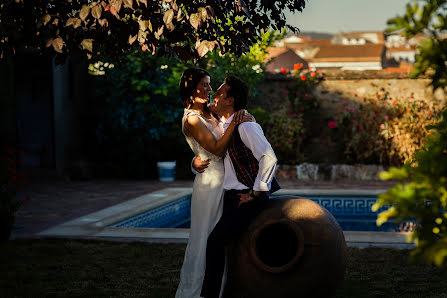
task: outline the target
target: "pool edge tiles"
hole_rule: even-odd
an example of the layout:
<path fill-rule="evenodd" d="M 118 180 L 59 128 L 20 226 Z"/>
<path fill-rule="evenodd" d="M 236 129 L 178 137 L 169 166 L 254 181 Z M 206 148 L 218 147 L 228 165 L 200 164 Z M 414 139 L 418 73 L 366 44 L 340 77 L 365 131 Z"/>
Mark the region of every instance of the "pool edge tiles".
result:
<path fill-rule="evenodd" d="M 172 202 L 192 193 L 192 188 L 165 188 L 98 211 L 50 228 L 37 234 L 40 237 L 79 237 L 117 239 L 131 239 L 136 241 L 169 242 L 187 242 L 189 235 L 189 229 L 175 228 L 122 228 L 110 226 L 131 217 L 160 206 L 167 203 Z M 357 247 L 378 246 L 404 248 L 410 248 L 413 244 L 408 244 L 406 240 L 408 233 L 398 232 L 368 232 L 344 231 L 345 238 L 348 246 L 359 246 Z M 278 196 L 286 194 L 299 196 L 314 195 L 344 195 L 351 196 L 360 195 L 375 196 L 387 190 L 335 189 L 316 190 L 314 189 L 284 189 L 277 192 Z"/>

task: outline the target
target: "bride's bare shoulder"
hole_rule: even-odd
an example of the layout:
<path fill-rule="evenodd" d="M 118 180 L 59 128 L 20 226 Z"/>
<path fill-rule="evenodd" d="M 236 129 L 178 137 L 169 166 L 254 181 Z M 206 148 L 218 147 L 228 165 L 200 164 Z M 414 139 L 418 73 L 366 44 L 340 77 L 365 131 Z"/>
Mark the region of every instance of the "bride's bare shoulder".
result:
<path fill-rule="evenodd" d="M 195 127 L 199 125 L 200 121 L 199 117 L 195 114 L 190 114 L 192 115 L 188 115 L 186 119 L 185 124 L 189 126 Z"/>

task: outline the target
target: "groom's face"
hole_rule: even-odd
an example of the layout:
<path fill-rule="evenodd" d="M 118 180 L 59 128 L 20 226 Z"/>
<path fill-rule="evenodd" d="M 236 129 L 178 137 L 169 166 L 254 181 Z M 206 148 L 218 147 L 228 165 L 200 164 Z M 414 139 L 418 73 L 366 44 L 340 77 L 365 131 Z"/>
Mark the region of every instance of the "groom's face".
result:
<path fill-rule="evenodd" d="M 215 113 L 219 115 L 223 114 L 229 107 L 232 103 L 227 96 L 227 91 L 230 87 L 226 84 L 224 83 L 219 87 L 213 95 L 213 105 L 211 106 L 211 110 Z"/>

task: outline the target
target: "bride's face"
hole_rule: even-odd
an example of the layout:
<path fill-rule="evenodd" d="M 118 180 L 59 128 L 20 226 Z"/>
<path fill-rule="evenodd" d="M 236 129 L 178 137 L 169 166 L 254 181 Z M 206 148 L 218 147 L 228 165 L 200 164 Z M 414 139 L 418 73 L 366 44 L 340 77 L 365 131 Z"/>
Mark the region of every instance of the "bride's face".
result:
<path fill-rule="evenodd" d="M 212 90 L 210 83 L 210 77 L 208 76 L 204 76 L 198 84 L 195 91 L 194 92 L 194 100 L 200 103 L 207 103 L 210 93 Z"/>

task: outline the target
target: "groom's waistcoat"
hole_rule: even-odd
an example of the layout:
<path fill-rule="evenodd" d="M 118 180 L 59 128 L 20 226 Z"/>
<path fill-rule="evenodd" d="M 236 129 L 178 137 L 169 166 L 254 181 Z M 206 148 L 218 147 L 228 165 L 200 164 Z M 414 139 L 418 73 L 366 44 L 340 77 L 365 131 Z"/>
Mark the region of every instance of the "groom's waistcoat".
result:
<path fill-rule="evenodd" d="M 255 180 L 259 170 L 259 162 L 254 156 L 252 152 L 243 142 L 240 136 L 238 126 L 234 130 L 233 137 L 228 148 L 228 152 L 234 167 L 238 181 L 243 184 L 251 188 L 253 188 Z M 270 194 L 280 189 L 279 183 L 277 181 L 275 177 L 272 178 L 269 194 Z"/>

